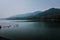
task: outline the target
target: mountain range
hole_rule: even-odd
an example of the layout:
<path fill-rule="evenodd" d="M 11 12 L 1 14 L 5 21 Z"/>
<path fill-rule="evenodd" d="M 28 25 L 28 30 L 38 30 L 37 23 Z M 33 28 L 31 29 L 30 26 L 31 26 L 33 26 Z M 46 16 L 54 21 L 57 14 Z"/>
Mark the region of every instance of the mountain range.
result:
<path fill-rule="evenodd" d="M 37 11 L 30 13 L 23 14 L 17 15 L 7 18 L 5 19 L 12 20 L 35 20 L 44 21 L 42 20 L 46 21 L 50 19 L 50 20 L 53 19 L 56 21 L 56 20 L 60 20 L 60 9 L 56 8 L 51 8 L 47 10 L 46 10 L 42 12 L 43 11 Z"/>

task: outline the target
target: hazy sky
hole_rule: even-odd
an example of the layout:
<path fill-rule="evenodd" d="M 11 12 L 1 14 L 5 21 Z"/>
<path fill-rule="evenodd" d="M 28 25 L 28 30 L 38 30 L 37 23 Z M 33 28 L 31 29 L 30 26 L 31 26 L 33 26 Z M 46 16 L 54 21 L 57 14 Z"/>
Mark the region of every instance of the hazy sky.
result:
<path fill-rule="evenodd" d="M 48 9 L 53 7 L 56 8 L 60 8 L 60 0 L 0 0 L 0 18 L 8 17 L 13 15 L 25 13 L 36 11 L 40 11 Z"/>

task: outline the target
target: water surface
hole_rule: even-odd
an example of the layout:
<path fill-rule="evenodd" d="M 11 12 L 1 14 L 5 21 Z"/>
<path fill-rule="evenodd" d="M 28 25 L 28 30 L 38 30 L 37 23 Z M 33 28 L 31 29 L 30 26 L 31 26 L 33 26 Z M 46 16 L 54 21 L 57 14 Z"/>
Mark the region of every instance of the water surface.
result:
<path fill-rule="evenodd" d="M 13 21 L 15 20 L 0 20 L 0 24 L 2 27 L 0 29 L 0 36 L 14 40 L 26 39 L 39 38 L 59 38 L 60 36 L 60 23 L 54 22 L 22 22 L 17 20 Z"/>

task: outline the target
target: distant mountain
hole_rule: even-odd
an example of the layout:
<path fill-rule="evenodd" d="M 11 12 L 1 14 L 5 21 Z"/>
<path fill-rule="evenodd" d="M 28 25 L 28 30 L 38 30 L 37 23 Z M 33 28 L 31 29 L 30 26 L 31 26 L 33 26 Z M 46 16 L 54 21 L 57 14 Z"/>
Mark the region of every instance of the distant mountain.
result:
<path fill-rule="evenodd" d="M 60 9 L 54 8 L 52 8 L 47 10 L 43 12 L 42 11 L 43 16 L 51 16 L 49 17 L 56 15 L 54 16 L 59 15 L 60 15 Z"/>
<path fill-rule="evenodd" d="M 60 9 L 56 8 L 51 8 L 42 12 L 41 11 L 37 11 L 32 13 L 29 13 L 21 15 L 16 15 L 9 18 L 6 19 L 20 20 L 34 20 L 45 21 L 46 20 L 47 21 L 49 19 L 53 19 L 60 20 Z"/>
<path fill-rule="evenodd" d="M 41 11 L 37 11 L 32 13 L 21 14 L 13 16 L 11 17 L 23 17 L 34 16 L 40 13 L 41 13 Z"/>
<path fill-rule="evenodd" d="M 49 9 L 43 12 L 43 14 L 48 15 L 60 14 L 60 9 L 54 8 L 50 8 L 52 9 Z"/>
<path fill-rule="evenodd" d="M 60 9 L 56 8 L 52 8 L 47 10 L 41 13 L 44 15 L 38 14 L 42 16 L 39 16 L 41 20 L 41 18 L 43 19 L 40 21 L 45 20 L 43 21 L 47 20 L 46 21 L 50 20 L 59 21 L 60 19 Z"/>
<path fill-rule="evenodd" d="M 23 14 L 12 16 L 6 19 L 9 19 L 18 20 L 27 19 L 29 17 L 35 16 L 39 14 L 39 13 L 43 13 L 41 11 L 37 11 L 35 12 Z"/>

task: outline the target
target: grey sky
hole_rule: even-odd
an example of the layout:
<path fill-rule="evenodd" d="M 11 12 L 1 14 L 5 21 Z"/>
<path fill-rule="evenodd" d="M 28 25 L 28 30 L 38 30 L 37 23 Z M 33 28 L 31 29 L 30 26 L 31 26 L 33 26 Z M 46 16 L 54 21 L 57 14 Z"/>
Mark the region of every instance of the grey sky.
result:
<path fill-rule="evenodd" d="M 60 0 L 0 0 L 0 18 L 8 17 L 13 15 L 26 13 L 36 11 L 40 11 L 48 9 L 53 7 L 56 8 L 60 8 Z"/>

